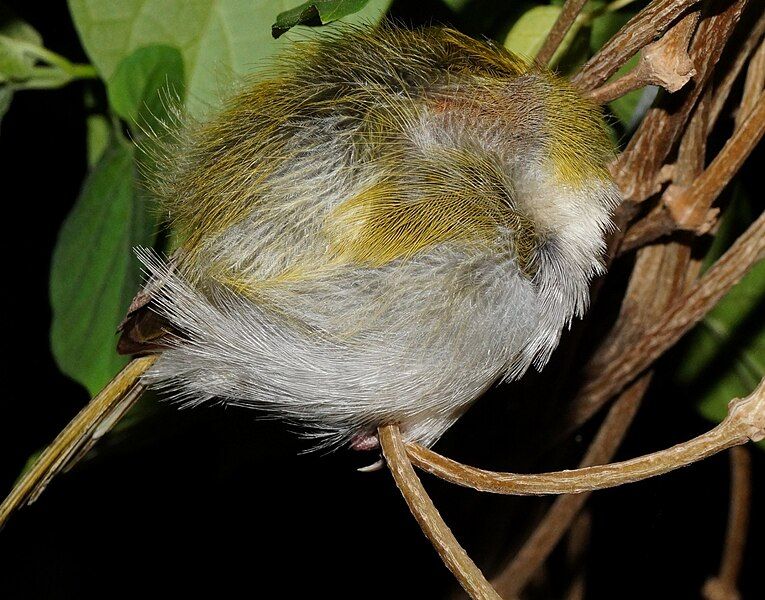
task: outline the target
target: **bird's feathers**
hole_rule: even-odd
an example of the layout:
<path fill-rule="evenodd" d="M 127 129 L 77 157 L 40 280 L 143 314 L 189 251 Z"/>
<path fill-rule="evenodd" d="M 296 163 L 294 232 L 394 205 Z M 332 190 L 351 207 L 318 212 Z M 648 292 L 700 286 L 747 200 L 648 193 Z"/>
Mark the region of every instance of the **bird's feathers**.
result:
<path fill-rule="evenodd" d="M 604 235 L 617 194 L 605 168 L 612 151 L 599 110 L 558 77 L 503 50 L 442 28 L 412 31 L 389 26 L 378 30 L 351 29 L 300 46 L 294 57 L 275 67 L 271 77 L 242 89 L 210 123 L 184 125 L 173 134 L 161 160 L 154 191 L 182 239 L 174 270 L 146 252 L 141 257 L 153 277 L 163 279 L 154 302 L 159 315 L 178 333 L 146 380 L 194 403 L 212 398 L 265 409 L 302 425 L 331 444 L 342 443 L 387 421 L 397 421 L 409 438 L 431 444 L 484 389 L 500 376 L 519 377 L 533 362 L 541 368 L 557 343 L 562 328 L 586 307 L 589 280 L 599 269 Z"/>

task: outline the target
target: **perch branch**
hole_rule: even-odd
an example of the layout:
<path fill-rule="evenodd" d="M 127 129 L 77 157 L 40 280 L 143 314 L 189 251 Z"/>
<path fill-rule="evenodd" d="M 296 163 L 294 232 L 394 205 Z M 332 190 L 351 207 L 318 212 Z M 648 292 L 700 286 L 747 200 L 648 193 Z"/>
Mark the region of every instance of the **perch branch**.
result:
<path fill-rule="evenodd" d="M 731 498 L 728 525 L 722 561 L 719 575 L 707 581 L 703 590 L 704 597 L 708 600 L 737 600 L 741 597 L 737 590 L 737 580 L 741 569 L 746 542 L 751 504 L 751 460 L 748 450 L 743 447 L 735 447 L 730 449 L 731 475 Z"/>
<path fill-rule="evenodd" d="M 743 399 L 736 399 L 730 402 L 728 415 L 720 424 L 708 432 L 693 439 L 664 450 L 627 461 L 572 470 L 529 475 L 488 471 L 458 463 L 416 444 L 407 444 L 406 451 L 413 463 L 420 468 L 436 476 L 452 483 L 485 492 L 518 495 L 572 494 L 618 486 L 660 475 L 701 460 L 730 447 L 765 438 L 765 377 L 753 393 Z"/>
<path fill-rule="evenodd" d="M 579 513 L 589 497 L 588 493 L 561 496 L 557 498 L 542 520 L 505 568 L 491 582 L 503 596 L 519 594 L 557 545 L 564 534 Z M 611 460 L 628 429 L 638 409 L 652 376 L 647 374 L 636 382 L 613 404 L 580 464 L 583 467 L 606 463 Z"/>
<path fill-rule="evenodd" d="M 441 517 L 438 511 L 419 480 L 407 456 L 407 451 L 398 427 L 394 425 L 387 425 L 377 430 L 383 453 L 395 481 L 411 512 L 445 564 L 454 575 L 472 599 L 502 600 L 461 546 Z"/>
<path fill-rule="evenodd" d="M 537 62 L 544 65 L 548 64 L 584 6 L 588 0 L 566 0 L 561 12 L 553 25 L 536 57 Z"/>

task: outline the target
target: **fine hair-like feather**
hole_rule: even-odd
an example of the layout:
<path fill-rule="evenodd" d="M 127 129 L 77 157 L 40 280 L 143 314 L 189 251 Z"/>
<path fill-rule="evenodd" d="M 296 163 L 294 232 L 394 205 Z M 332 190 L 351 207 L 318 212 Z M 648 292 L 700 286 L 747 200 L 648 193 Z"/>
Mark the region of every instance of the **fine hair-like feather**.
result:
<path fill-rule="evenodd" d="M 601 270 L 603 241 L 618 194 L 606 168 L 613 152 L 598 108 L 578 94 L 566 81 L 497 47 L 440 27 L 414 31 L 387 25 L 377 30 L 346 28 L 315 41 L 297 43 L 292 57 L 277 64 L 266 78 L 243 87 L 209 123 L 180 125 L 160 153 L 152 189 L 182 240 L 172 264 L 144 250 L 139 256 L 156 284 L 151 305 L 174 331 L 160 359 L 144 380 L 191 404 L 217 398 L 233 404 L 262 408 L 299 425 L 323 447 L 368 439 L 381 423 L 398 422 L 407 439 L 431 445 L 490 384 L 503 377 L 518 378 L 532 364 L 541 369 L 558 343 L 562 328 L 586 309 L 590 279 Z"/>

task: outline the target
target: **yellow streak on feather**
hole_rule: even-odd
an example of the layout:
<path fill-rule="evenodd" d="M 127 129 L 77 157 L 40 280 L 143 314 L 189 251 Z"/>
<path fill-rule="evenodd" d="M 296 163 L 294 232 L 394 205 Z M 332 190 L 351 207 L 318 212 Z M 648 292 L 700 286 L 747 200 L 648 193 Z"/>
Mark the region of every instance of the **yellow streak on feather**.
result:
<path fill-rule="evenodd" d="M 546 99 L 548 124 L 547 129 L 551 139 L 549 151 L 558 181 L 567 184 L 578 185 L 592 179 L 609 180 L 607 165 L 614 154 L 614 147 L 602 118 L 600 108 L 594 103 L 585 98 L 567 81 L 550 74 L 548 77 L 551 84 L 544 95 Z"/>
<path fill-rule="evenodd" d="M 524 271 L 530 267 L 530 257 L 535 246 L 536 234 L 532 222 L 494 197 L 480 197 L 438 188 L 418 198 L 408 199 L 394 182 L 384 180 L 338 206 L 328 217 L 326 228 L 330 243 L 330 253 L 349 261 L 372 266 L 380 266 L 397 259 L 407 259 L 422 250 L 444 242 L 455 242 L 478 249 L 484 249 L 496 243 L 499 237 L 498 227 L 505 227 L 513 232 L 519 264 Z"/>

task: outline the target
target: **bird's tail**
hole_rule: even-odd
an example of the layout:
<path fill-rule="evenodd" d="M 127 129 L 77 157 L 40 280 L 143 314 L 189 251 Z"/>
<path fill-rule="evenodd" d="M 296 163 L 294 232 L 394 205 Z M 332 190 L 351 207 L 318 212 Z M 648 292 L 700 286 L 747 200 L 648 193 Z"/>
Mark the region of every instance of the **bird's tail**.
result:
<path fill-rule="evenodd" d="M 21 506 L 34 502 L 58 473 L 68 470 L 82 458 L 98 440 L 112 428 L 141 396 L 145 388 L 140 381 L 140 377 L 158 359 L 158 353 L 133 359 L 106 386 L 102 391 L 85 406 L 42 453 L 34 464 L 17 482 L 9 494 L 0 506 L 0 529 L 13 512 Z"/>

